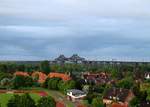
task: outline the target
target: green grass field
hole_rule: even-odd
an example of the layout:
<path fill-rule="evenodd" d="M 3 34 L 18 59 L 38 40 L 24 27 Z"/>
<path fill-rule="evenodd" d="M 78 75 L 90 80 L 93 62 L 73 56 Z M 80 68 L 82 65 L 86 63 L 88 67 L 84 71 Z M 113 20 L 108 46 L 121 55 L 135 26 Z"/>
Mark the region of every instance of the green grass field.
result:
<path fill-rule="evenodd" d="M 63 103 L 68 107 L 75 107 L 75 104 L 70 101 L 67 100 L 65 95 L 59 92 L 60 91 L 55 91 L 42 88 L 22 88 L 25 90 L 34 90 L 43 91 L 47 92 L 49 96 L 51 96 L 57 101 L 65 102 Z M 6 93 L 4 94 L 0 94 L 0 99 L 1 107 L 8 107 L 6 106 L 8 101 L 13 95 L 14 94 L 7 93 L 9 94 Z M 41 97 L 37 94 L 31 93 L 29 93 L 32 98 L 33 98 L 36 103 L 37 103 L 37 102 L 40 98 Z"/>
<path fill-rule="evenodd" d="M 14 94 L 8 94 L 4 93 L 6 94 L 0 94 L 0 101 L 1 107 L 8 107 L 6 106 L 8 101 L 13 95 Z M 34 94 L 30 93 L 30 95 L 34 100 L 36 103 L 40 98 L 41 97 L 37 94 Z"/>

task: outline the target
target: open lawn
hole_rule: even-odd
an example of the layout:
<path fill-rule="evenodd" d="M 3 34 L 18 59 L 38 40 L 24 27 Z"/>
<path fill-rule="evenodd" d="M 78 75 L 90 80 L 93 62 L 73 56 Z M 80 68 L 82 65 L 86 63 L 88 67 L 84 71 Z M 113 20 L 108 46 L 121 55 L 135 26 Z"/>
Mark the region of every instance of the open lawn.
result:
<path fill-rule="evenodd" d="M 6 94 L 0 94 L 0 99 L 1 107 L 8 107 L 6 106 L 8 101 L 13 95 L 13 94 L 8 93 L 10 94 L 4 93 Z M 40 98 L 40 96 L 38 94 L 30 93 L 31 96 L 34 100 L 36 103 Z"/>
<path fill-rule="evenodd" d="M 55 91 L 42 88 L 35 88 L 31 87 L 33 88 L 23 88 L 23 90 L 33 90 L 42 91 L 46 92 L 49 96 L 53 97 L 56 101 L 64 103 L 66 107 L 76 107 L 76 104 L 72 102 L 67 100 L 66 96 L 58 91 Z M 6 107 L 6 105 L 8 101 L 11 97 L 12 96 L 14 95 L 10 93 L 1 93 L 0 96 L 0 102 L 2 107 Z M 29 93 L 36 103 L 38 103 L 36 102 L 40 99 L 40 95 L 37 94 L 39 93 Z"/>

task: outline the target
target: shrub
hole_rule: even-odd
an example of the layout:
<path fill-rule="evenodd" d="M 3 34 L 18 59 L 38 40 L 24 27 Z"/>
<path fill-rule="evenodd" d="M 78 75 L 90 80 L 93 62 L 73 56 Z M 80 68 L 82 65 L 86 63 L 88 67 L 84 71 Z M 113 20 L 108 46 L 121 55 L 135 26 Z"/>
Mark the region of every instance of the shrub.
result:
<path fill-rule="evenodd" d="M 54 99 L 53 98 L 49 96 L 50 97 L 41 97 L 41 98 L 38 102 L 37 107 L 56 107 L 56 103 Z"/>

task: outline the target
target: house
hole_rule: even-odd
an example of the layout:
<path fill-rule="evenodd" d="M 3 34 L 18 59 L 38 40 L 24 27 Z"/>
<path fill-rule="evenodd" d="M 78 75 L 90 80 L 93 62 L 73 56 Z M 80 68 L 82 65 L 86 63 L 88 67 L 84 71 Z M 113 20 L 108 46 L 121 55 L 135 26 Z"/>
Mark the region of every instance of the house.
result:
<path fill-rule="evenodd" d="M 107 83 L 111 81 L 108 74 L 107 74 L 103 72 L 99 73 L 83 73 L 82 77 L 85 81 L 87 83 L 102 84 L 103 84 Z"/>
<path fill-rule="evenodd" d="M 131 101 L 131 100 L 134 96 L 131 90 L 119 88 L 112 88 L 108 89 L 105 93 L 103 97 L 103 103 L 106 103 L 104 104 L 109 105 L 113 103 L 114 102 L 116 102 L 123 105 L 123 104 L 128 105 L 129 101 Z"/>
<path fill-rule="evenodd" d="M 54 77 L 59 78 L 60 78 L 65 81 L 71 80 L 71 79 L 70 75 L 62 73 L 52 72 L 50 73 L 49 73 L 47 77 L 50 78 L 56 78 Z"/>
<path fill-rule="evenodd" d="M 28 76 L 30 75 L 26 72 L 20 71 L 18 71 L 13 74 L 16 76 Z"/>
<path fill-rule="evenodd" d="M 72 90 L 67 90 L 67 99 L 73 101 L 73 102 L 78 101 L 84 98 L 85 96 L 86 98 L 86 93 L 80 90 L 74 89 L 70 89 Z"/>

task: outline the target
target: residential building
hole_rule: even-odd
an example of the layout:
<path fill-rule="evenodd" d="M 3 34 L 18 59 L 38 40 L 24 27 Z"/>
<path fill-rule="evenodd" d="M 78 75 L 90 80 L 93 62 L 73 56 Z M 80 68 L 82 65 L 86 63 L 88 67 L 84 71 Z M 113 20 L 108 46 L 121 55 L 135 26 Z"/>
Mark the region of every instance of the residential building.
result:
<path fill-rule="evenodd" d="M 81 100 L 85 97 L 86 97 L 86 93 L 80 90 L 76 89 L 70 89 L 72 90 L 67 90 L 67 96 L 68 100 L 70 100 L 74 102 Z"/>
<path fill-rule="evenodd" d="M 47 77 L 50 78 L 60 78 L 65 81 L 71 80 L 71 79 L 70 75 L 62 73 L 54 72 L 50 72 L 52 73 L 49 73 Z"/>
<path fill-rule="evenodd" d="M 93 73 L 85 72 L 87 73 L 83 73 L 82 76 L 82 77 L 85 81 L 87 83 L 102 84 L 105 84 L 110 82 L 113 80 L 110 79 L 110 75 L 106 73 L 103 72 L 99 73 Z"/>
<path fill-rule="evenodd" d="M 106 103 L 104 104 L 109 105 L 113 103 L 114 102 L 116 102 L 123 105 L 126 104 L 124 105 L 128 105 L 129 101 L 131 101 L 131 100 L 134 96 L 131 90 L 119 88 L 111 88 L 107 90 L 103 97 L 103 103 Z"/>

